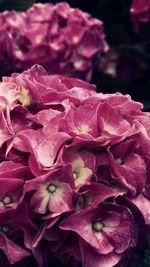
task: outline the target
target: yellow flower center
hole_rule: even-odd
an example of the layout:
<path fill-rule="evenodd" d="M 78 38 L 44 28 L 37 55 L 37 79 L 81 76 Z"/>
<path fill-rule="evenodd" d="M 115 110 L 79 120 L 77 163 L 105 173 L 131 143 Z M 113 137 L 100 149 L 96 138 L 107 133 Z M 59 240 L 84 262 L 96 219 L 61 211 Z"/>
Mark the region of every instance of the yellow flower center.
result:
<path fill-rule="evenodd" d="M 54 193 L 56 190 L 56 186 L 52 184 L 48 185 L 47 189 L 49 193 Z"/>
<path fill-rule="evenodd" d="M 97 222 L 93 222 L 92 225 L 93 230 L 97 232 L 100 232 L 103 227 L 103 224 L 99 221 L 95 221 Z"/>
<path fill-rule="evenodd" d="M 29 94 L 28 88 L 27 90 L 25 87 L 20 87 L 20 98 L 19 96 L 18 100 L 22 105 L 27 107 L 32 105 L 32 100 Z"/>
<path fill-rule="evenodd" d="M 121 165 L 123 165 L 124 164 L 124 160 L 122 158 L 118 157 L 117 156 L 116 161 Z"/>
<path fill-rule="evenodd" d="M 5 205 L 10 205 L 8 204 L 12 203 L 12 201 L 11 197 L 6 195 L 3 199 L 4 206 Z"/>

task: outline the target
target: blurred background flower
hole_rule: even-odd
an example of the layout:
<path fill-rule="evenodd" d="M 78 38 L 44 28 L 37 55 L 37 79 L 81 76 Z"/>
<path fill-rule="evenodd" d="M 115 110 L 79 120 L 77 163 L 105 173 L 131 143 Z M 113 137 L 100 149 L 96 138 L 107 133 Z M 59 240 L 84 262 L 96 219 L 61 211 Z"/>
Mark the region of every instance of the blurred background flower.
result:
<path fill-rule="evenodd" d="M 59 3 L 55 5 L 49 4 L 39 4 L 34 5 L 25 12 L 6 11 L 0 14 L 0 24 L 1 32 L 0 43 L 1 47 L 0 54 L 1 67 L 0 70 L 2 76 L 15 71 L 21 71 L 30 67 L 36 63 L 41 64 L 49 73 L 57 73 L 81 78 L 85 80 L 91 80 L 93 69 L 101 58 L 102 53 L 106 53 L 108 49 L 103 29 L 103 23 L 99 20 L 93 18 L 87 13 L 81 11 L 81 10 L 72 8 L 66 3 Z"/>
<path fill-rule="evenodd" d="M 132 3 L 130 10 L 131 15 L 131 19 L 133 23 L 134 29 L 134 30 L 138 32 L 140 29 L 141 24 L 144 23 L 148 23 L 150 20 L 150 1 L 148 0 L 133 0 Z"/>

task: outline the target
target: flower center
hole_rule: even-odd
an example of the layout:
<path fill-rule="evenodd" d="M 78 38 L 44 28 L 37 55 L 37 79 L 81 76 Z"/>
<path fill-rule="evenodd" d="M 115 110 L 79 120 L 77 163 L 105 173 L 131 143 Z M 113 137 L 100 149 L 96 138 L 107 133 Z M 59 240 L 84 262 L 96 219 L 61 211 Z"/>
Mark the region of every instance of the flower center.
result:
<path fill-rule="evenodd" d="M 79 69 L 81 66 L 82 68 L 82 66 L 84 62 L 85 61 L 80 58 L 77 58 L 74 63 L 74 67 L 77 69 Z"/>
<path fill-rule="evenodd" d="M 73 44 L 77 44 L 79 40 L 79 37 L 77 36 L 73 36 L 72 40 Z"/>
<path fill-rule="evenodd" d="M 116 161 L 121 165 L 123 165 L 124 164 L 124 160 L 122 158 L 118 157 L 117 156 Z"/>
<path fill-rule="evenodd" d="M 56 186 L 52 184 L 48 185 L 47 189 L 49 193 L 54 193 L 56 190 Z"/>
<path fill-rule="evenodd" d="M 12 203 L 12 201 L 11 197 L 6 195 L 3 199 L 4 206 L 5 205 L 10 205 L 8 204 Z"/>
<path fill-rule="evenodd" d="M 100 232 L 103 227 L 103 224 L 99 221 L 95 221 L 97 222 L 93 222 L 92 225 L 93 230 L 97 232 Z"/>
<path fill-rule="evenodd" d="M 89 133 L 91 130 L 89 126 L 85 124 L 80 124 L 82 125 L 78 126 L 78 131 L 81 133 Z"/>
<path fill-rule="evenodd" d="M 19 96 L 18 100 L 22 105 L 27 107 L 32 105 L 32 100 L 29 94 L 28 88 L 27 90 L 25 87 L 21 87 L 19 88 L 20 90 L 20 98 Z"/>
<path fill-rule="evenodd" d="M 87 201 L 85 196 L 80 196 L 78 200 L 78 204 L 81 209 L 86 208 L 87 204 Z"/>
<path fill-rule="evenodd" d="M 0 226 L 0 231 L 2 231 L 4 233 L 8 233 L 10 229 L 8 226 L 9 225 L 4 225 L 6 224 Z"/>

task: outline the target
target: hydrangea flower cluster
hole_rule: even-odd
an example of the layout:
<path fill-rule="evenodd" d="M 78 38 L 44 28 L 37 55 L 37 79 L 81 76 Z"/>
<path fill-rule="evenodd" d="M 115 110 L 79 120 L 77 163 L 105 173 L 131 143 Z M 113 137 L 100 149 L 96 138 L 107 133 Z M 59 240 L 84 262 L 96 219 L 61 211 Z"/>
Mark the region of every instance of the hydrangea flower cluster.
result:
<path fill-rule="evenodd" d="M 132 20 L 135 31 L 138 32 L 141 24 L 144 23 L 150 22 L 150 0 L 133 0 L 130 10 L 131 16 L 131 20 Z"/>
<path fill-rule="evenodd" d="M 5 257 L 12 264 L 31 256 L 35 258 L 39 266 L 49 266 L 52 255 L 71 266 L 100 267 L 126 266 L 126 261 L 131 258 L 138 257 L 144 248 L 145 236 L 149 232 L 150 218 L 150 188 L 149 181 L 150 151 L 150 114 L 142 112 L 142 104 L 131 100 L 130 95 L 96 93 L 94 86 L 80 80 L 59 75 L 49 75 L 40 65 L 34 65 L 32 68 L 20 74 L 14 74 L 10 77 L 4 77 L 0 85 L 0 214 L 0 257 Z"/>
<path fill-rule="evenodd" d="M 105 52 L 108 48 L 103 31 L 103 23 L 100 21 L 91 17 L 88 13 L 82 12 L 81 10 L 72 8 L 66 3 L 59 3 L 55 5 L 49 4 L 39 4 L 34 5 L 25 12 L 6 11 L 0 14 L 0 48 L 1 46 L 0 52 L 1 74 L 11 73 L 15 71 L 21 71 L 30 67 L 34 64 L 40 64 L 45 67 L 48 73 L 58 73 L 80 77 L 86 80 L 90 80 L 93 68 L 101 54 Z"/>

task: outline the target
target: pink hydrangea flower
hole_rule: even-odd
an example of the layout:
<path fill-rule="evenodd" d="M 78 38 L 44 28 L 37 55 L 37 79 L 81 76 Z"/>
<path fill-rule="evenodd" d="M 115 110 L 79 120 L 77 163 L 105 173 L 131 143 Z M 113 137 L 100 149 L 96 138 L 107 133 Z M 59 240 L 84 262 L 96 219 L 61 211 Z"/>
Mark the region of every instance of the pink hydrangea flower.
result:
<path fill-rule="evenodd" d="M 1 31 L 0 44 L 1 49 L 0 53 L 1 73 L 3 74 L 17 70 L 24 70 L 36 63 L 43 65 L 47 69 L 48 73 L 58 73 L 83 78 L 86 80 L 91 80 L 92 71 L 97 59 L 101 56 L 101 54 L 106 52 L 108 48 L 103 29 L 103 23 L 78 9 L 72 8 L 65 2 L 53 5 L 51 4 L 41 4 L 39 3 L 34 5 L 25 12 L 6 11 L 0 14 L 0 27 Z"/>
<path fill-rule="evenodd" d="M 73 177 L 72 175 L 70 166 L 64 166 L 63 168 L 59 168 L 40 177 L 39 177 L 27 182 L 26 186 L 26 190 L 29 191 L 35 191 L 35 192 L 32 197 L 30 202 L 30 206 L 33 207 L 34 212 L 40 213 L 41 214 L 45 214 L 49 211 L 55 213 L 61 213 L 72 210 L 73 209 L 73 205 L 72 201 L 74 184 Z"/>
<path fill-rule="evenodd" d="M 11 264 L 15 263 L 25 257 L 27 257 L 30 255 L 29 248 L 31 251 L 32 247 L 32 243 L 33 237 L 36 233 L 37 232 L 37 228 L 32 223 L 29 217 L 28 216 L 27 209 L 25 203 L 22 203 L 16 210 L 1 214 L 0 219 L 0 247 L 6 255 L 9 260 Z M 22 246 L 20 246 L 19 235 L 20 236 L 25 240 L 22 242 Z M 20 216 L 21 212 L 23 214 Z"/>
<path fill-rule="evenodd" d="M 87 250 L 86 248 L 87 244 L 91 246 L 91 253 L 95 254 L 99 256 L 99 260 L 96 259 L 97 264 L 101 264 L 103 266 L 113 266 L 115 260 L 115 264 L 119 261 L 123 252 L 128 248 L 135 245 L 136 237 L 136 227 L 135 229 L 131 218 L 131 214 L 123 208 L 119 206 L 112 206 L 108 203 L 97 208 L 92 208 L 86 209 L 75 214 L 71 216 L 67 219 L 63 221 L 61 225 L 60 224 L 61 229 L 70 230 L 74 231 L 86 242 L 85 249 L 81 240 L 81 248 L 83 260 L 85 266 L 91 266 L 92 263 L 91 258 L 87 259 L 86 256 Z M 95 267 L 96 265 L 94 255 L 92 259 Z M 108 265 L 109 260 L 109 256 L 111 259 Z M 104 256 L 107 255 L 107 257 Z"/>
<path fill-rule="evenodd" d="M 142 111 L 143 105 L 132 100 L 129 95 L 96 93 L 96 87 L 83 81 L 54 74 L 50 76 L 40 65 L 36 65 L 20 74 L 16 73 L 9 77 L 4 77 L 0 85 L 0 221 L 0 250 L 0 258 L 6 259 L 7 267 L 13 264 L 25 264 L 29 261 L 36 261 L 39 267 L 51 264 L 51 259 L 55 257 L 71 266 L 95 267 L 99 266 L 103 267 L 126 266 L 131 257 L 133 259 L 142 249 L 146 235 L 150 232 L 150 215 L 149 206 L 150 180 L 149 176 L 150 168 L 150 114 Z M 44 20 L 44 12 L 39 17 L 39 4 L 36 9 L 32 9 L 35 21 Z M 64 21 L 68 13 L 57 8 L 55 11 Z M 14 23 L 7 14 L 7 18 L 10 24 Z M 79 16 L 78 11 L 74 16 Z"/>

